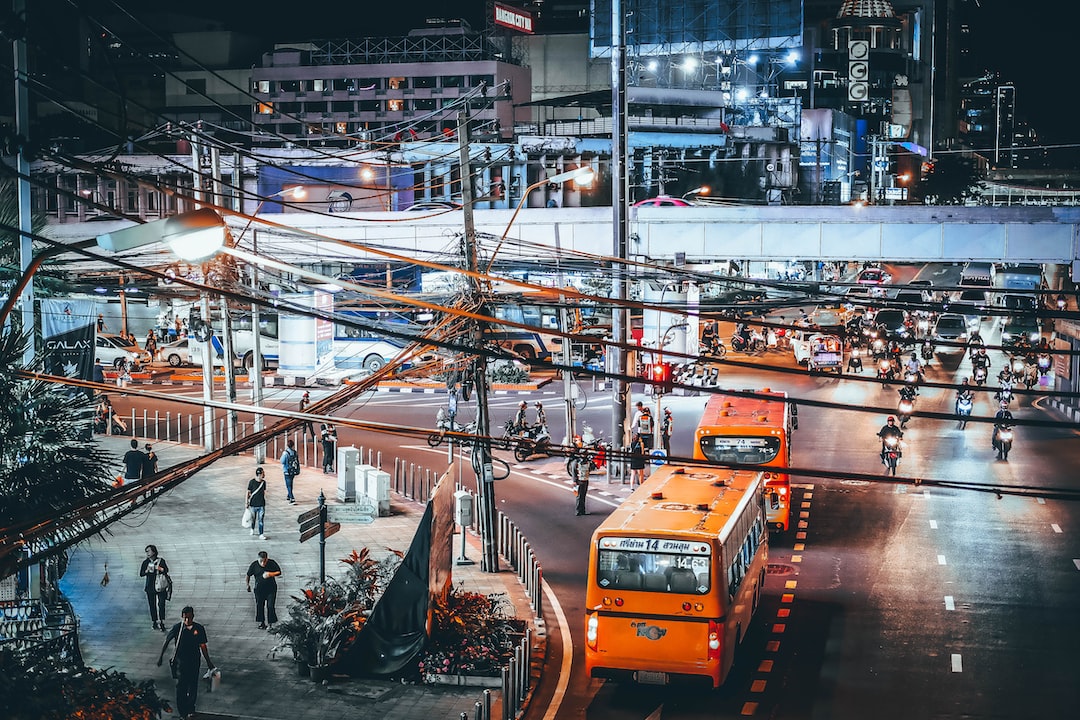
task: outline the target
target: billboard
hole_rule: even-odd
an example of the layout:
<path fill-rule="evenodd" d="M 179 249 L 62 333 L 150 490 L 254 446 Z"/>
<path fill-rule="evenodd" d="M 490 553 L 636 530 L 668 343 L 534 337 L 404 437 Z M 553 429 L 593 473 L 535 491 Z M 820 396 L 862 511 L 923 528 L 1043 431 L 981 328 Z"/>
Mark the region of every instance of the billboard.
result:
<path fill-rule="evenodd" d="M 682 0 L 675 4 L 667 0 L 622 0 L 622 9 L 627 19 L 627 42 L 632 54 L 637 56 L 772 49 L 802 46 L 803 4 L 801 0 Z M 590 51 L 592 57 L 609 57 L 611 47 L 611 0 L 591 0 Z"/>

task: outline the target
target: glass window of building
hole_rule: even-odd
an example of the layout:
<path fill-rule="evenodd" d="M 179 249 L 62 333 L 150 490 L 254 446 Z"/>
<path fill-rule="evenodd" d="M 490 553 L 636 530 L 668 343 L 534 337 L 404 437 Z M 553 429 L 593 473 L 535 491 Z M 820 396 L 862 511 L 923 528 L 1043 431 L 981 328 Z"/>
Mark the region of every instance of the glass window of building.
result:
<path fill-rule="evenodd" d="M 436 109 L 437 104 L 437 100 L 433 98 L 418 98 L 413 101 L 413 109 L 419 111 L 432 111 Z"/>
<path fill-rule="evenodd" d="M 392 77 L 387 79 L 387 88 L 393 90 L 401 90 L 409 88 L 409 79 L 405 77 Z"/>
<path fill-rule="evenodd" d="M 300 80 L 283 80 L 279 82 L 279 87 L 282 92 L 297 92 L 300 87 Z"/>
<path fill-rule="evenodd" d="M 301 103 L 297 102 L 283 102 L 278 105 L 279 111 L 283 113 L 294 114 L 301 111 Z"/>
<path fill-rule="evenodd" d="M 185 81 L 185 93 L 188 95 L 205 95 L 206 91 L 206 78 L 191 78 Z"/>
<path fill-rule="evenodd" d="M 474 88 L 485 83 L 488 88 L 494 87 L 494 75 L 473 75 L 469 77 L 469 87 Z"/>
<path fill-rule="evenodd" d="M 254 91 L 260 93 L 269 93 L 271 84 L 269 80 L 260 80 L 253 83 L 254 87 Z"/>
<path fill-rule="evenodd" d="M 387 111 L 394 112 L 400 112 L 405 110 L 407 105 L 406 101 L 402 99 L 390 99 L 386 101 Z"/>
<path fill-rule="evenodd" d="M 334 112 L 355 112 L 355 103 L 351 101 L 333 101 L 331 104 L 331 110 Z"/>
<path fill-rule="evenodd" d="M 316 101 L 314 102 L 306 102 L 304 105 L 304 109 L 309 112 L 327 112 L 327 103 L 324 101 Z"/>
<path fill-rule="evenodd" d="M 444 88 L 460 88 L 465 86 L 465 77 L 462 75 L 455 75 L 453 76 L 443 76 L 441 79 L 441 86 Z"/>
<path fill-rule="evenodd" d="M 262 115 L 268 115 L 273 114 L 275 110 L 273 103 L 268 103 L 260 102 L 256 104 L 256 113 Z"/>
<path fill-rule="evenodd" d="M 346 91 L 355 87 L 355 81 L 347 78 L 337 78 L 332 81 L 334 91 Z"/>
<path fill-rule="evenodd" d="M 382 101 L 376 100 L 360 100 L 358 103 L 358 110 L 361 112 L 379 112 L 382 108 Z"/>
<path fill-rule="evenodd" d="M 360 78 L 357 80 L 358 86 L 358 90 L 378 90 L 382 89 L 382 78 Z"/>
<path fill-rule="evenodd" d="M 430 89 L 436 87 L 438 77 L 432 76 L 413 77 L 413 87 L 417 89 Z"/>

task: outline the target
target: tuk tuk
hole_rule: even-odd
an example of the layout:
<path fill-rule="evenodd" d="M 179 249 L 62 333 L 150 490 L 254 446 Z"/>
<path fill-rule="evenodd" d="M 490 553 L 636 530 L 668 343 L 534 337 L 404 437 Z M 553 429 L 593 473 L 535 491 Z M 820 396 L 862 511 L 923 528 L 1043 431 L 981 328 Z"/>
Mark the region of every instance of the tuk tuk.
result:
<path fill-rule="evenodd" d="M 844 361 L 843 352 L 844 345 L 840 337 L 835 335 L 816 334 L 809 337 L 809 358 L 807 362 L 808 371 L 834 371 L 838 374 L 842 374 Z"/>

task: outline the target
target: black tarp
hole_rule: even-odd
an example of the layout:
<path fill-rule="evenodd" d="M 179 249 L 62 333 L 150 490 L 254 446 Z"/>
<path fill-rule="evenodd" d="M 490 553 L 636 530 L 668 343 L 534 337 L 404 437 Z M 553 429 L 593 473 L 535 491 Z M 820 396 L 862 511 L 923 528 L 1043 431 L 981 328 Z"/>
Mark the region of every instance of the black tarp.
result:
<path fill-rule="evenodd" d="M 428 638 L 429 598 L 429 560 L 431 549 L 433 508 L 429 501 L 410 547 L 383 595 L 377 602 L 356 640 L 342 658 L 341 669 L 352 675 L 389 675 L 400 671 L 422 650 Z"/>

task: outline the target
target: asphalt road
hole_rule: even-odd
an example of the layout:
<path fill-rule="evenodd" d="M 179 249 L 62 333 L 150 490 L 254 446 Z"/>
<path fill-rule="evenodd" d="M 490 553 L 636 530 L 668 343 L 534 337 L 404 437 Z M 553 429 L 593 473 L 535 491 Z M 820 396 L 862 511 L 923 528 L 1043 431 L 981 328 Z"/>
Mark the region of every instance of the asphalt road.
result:
<path fill-rule="evenodd" d="M 529 717 L 578 717 L 602 720 L 689 719 L 746 716 L 781 718 L 953 718 L 1054 717 L 1072 715 L 1080 704 L 1080 665 L 1074 653 L 1080 641 L 1076 599 L 1080 593 L 1080 520 L 1077 503 L 1053 498 L 1055 488 L 1077 489 L 1080 454 L 1075 431 L 1067 428 L 1021 427 L 1008 463 L 994 460 L 988 424 L 974 422 L 961 431 L 954 422 L 919 417 L 919 411 L 952 412 L 952 392 L 924 388 L 905 438 L 907 446 L 895 481 L 882 475 L 875 433 L 896 403 L 896 393 L 875 383 L 749 371 L 725 372 L 724 385 L 737 388 L 772 387 L 805 399 L 838 403 L 872 412 L 803 406 L 794 440 L 793 466 L 839 472 L 843 478 L 798 477 L 794 506 L 800 526 L 772 542 L 766 596 L 726 686 L 714 692 L 619 686 L 583 678 L 580 649 L 587 550 L 592 530 L 629 490 L 620 483 L 594 482 L 589 500 L 592 516 L 574 517 L 570 482 L 557 461 L 515 462 L 504 452 L 513 472 L 495 485 L 498 507 L 512 517 L 534 546 L 567 625 L 548 617 L 551 640 L 547 673 Z M 340 412 L 344 416 L 430 428 L 445 396 L 374 393 Z M 395 454 L 433 468 L 445 466 L 447 449 L 428 447 L 422 438 L 401 440 L 341 429 L 342 441 L 371 447 L 392 446 Z M 689 454 L 691 434 L 705 398 L 673 396 L 663 400 L 675 413 L 674 455 Z M 609 435 L 610 396 L 586 390 L 579 421 Z M 934 359 L 928 380 L 952 383 L 971 371 L 968 360 L 958 355 Z M 554 437 L 562 436 L 561 400 L 550 385 L 541 393 Z M 494 395 L 491 402 L 493 426 L 512 415 L 520 396 Z M 1024 396 L 1014 411 L 1020 419 L 1058 420 Z M 266 403 L 294 410 L 301 390 L 274 389 Z M 570 642 L 574 668 L 567 679 L 560 669 L 563 644 Z M 793 367 L 789 357 L 767 352 L 758 361 Z M 942 486 L 938 480 L 987 485 L 985 491 Z M 977 400 L 975 414 L 993 414 L 989 396 Z M 174 388 L 175 393 L 200 396 L 200 388 Z M 997 329 L 987 322 L 986 334 L 993 343 Z M 315 401 L 332 391 L 313 390 Z M 1003 358 L 992 352 L 996 369 Z M 466 404 L 460 418 L 472 417 Z"/>

